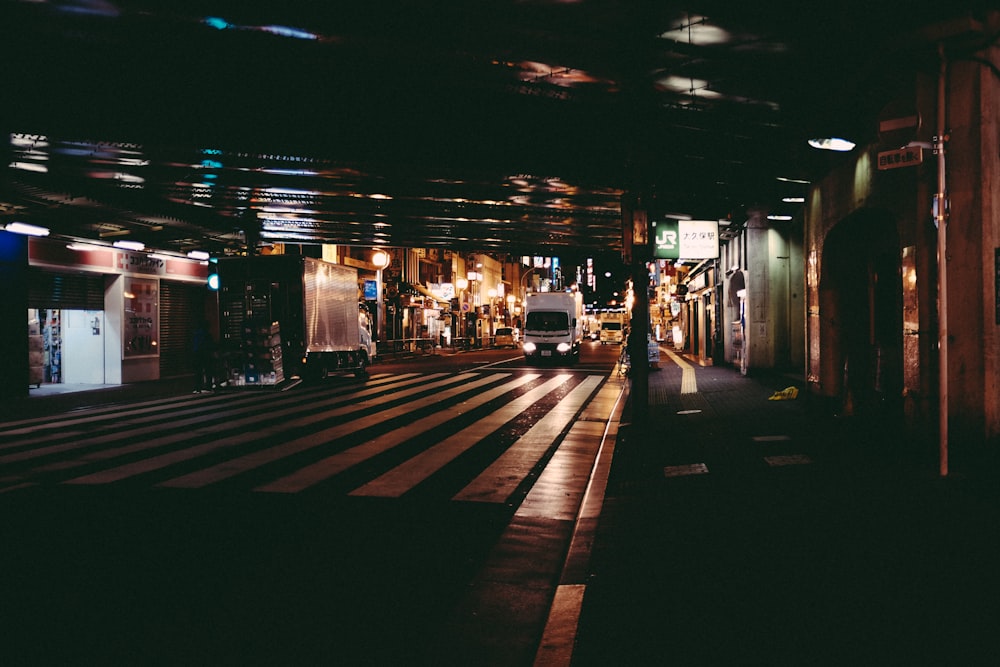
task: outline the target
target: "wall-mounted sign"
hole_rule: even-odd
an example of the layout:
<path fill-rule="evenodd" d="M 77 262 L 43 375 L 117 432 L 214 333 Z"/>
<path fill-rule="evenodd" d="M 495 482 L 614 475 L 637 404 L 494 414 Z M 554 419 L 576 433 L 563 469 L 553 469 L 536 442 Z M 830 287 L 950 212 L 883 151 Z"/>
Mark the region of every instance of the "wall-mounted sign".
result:
<path fill-rule="evenodd" d="M 913 103 L 909 101 L 901 101 L 897 100 L 891 102 L 882 109 L 878 117 L 879 126 L 878 132 L 881 145 L 887 147 L 897 147 L 902 146 L 916 139 L 922 125 L 920 115 Z"/>
<path fill-rule="evenodd" d="M 902 149 L 878 152 L 878 170 L 884 170 L 910 166 L 915 166 L 922 163 L 923 151 L 921 147 L 906 147 Z"/>
<path fill-rule="evenodd" d="M 662 259 L 713 259 L 719 256 L 718 220 L 675 220 L 669 219 L 652 222 L 652 229 L 654 248 L 654 257 Z"/>

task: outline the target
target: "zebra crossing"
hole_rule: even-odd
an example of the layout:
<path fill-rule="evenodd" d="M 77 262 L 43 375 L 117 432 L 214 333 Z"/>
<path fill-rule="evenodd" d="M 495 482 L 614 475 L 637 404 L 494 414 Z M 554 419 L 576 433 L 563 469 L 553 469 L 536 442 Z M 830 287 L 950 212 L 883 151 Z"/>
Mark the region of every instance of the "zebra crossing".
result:
<path fill-rule="evenodd" d="M 538 470 L 607 379 L 605 375 L 567 372 L 552 373 L 480 371 L 373 375 L 363 383 L 331 383 L 284 392 L 239 392 L 184 396 L 73 412 L 42 419 L 26 419 L 0 423 L 0 494 L 31 486 L 60 485 L 80 487 L 134 484 L 141 488 L 187 490 L 219 488 L 257 494 L 292 494 L 332 488 L 343 496 L 399 498 L 438 477 L 447 477 L 450 483 L 440 485 L 450 500 L 502 504 Z"/>

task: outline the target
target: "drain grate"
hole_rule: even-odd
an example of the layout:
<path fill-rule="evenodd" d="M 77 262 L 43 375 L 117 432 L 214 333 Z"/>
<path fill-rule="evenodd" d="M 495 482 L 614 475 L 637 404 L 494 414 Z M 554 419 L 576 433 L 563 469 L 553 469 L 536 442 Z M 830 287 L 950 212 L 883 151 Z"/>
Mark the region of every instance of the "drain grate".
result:
<path fill-rule="evenodd" d="M 813 460 L 809 456 L 802 454 L 798 454 L 794 455 L 788 455 L 763 457 L 769 466 L 774 467 L 793 465 L 801 465 L 812 464 Z"/>
<path fill-rule="evenodd" d="M 664 473 L 665 477 L 678 477 L 703 474 L 707 474 L 709 472 L 706 464 L 702 463 L 676 466 L 668 466 L 664 468 Z"/>

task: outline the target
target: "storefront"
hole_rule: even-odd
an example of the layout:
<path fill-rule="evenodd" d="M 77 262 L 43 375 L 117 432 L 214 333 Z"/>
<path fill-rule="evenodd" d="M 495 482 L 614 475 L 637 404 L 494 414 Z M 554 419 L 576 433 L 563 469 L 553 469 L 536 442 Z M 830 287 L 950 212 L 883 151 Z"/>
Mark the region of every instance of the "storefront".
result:
<path fill-rule="evenodd" d="M 192 327 L 206 314 L 206 282 L 208 270 L 206 262 L 117 249 L 105 246 L 61 243 L 53 240 L 31 238 L 28 245 L 28 287 L 29 387 L 47 384 L 83 385 L 128 383 L 191 373 L 189 351 Z"/>

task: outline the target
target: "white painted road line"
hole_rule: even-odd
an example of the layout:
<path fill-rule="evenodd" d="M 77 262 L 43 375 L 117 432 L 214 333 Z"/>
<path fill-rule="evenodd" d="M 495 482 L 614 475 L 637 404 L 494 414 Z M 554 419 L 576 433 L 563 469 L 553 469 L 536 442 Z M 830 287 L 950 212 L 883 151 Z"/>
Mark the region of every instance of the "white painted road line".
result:
<path fill-rule="evenodd" d="M 499 503 L 504 503 L 527 476 L 559 435 L 573 419 L 580 408 L 590 397 L 603 378 L 599 376 L 590 376 L 577 385 L 560 403 L 533 426 L 504 452 L 497 460 L 452 499 L 456 500 Z"/>

